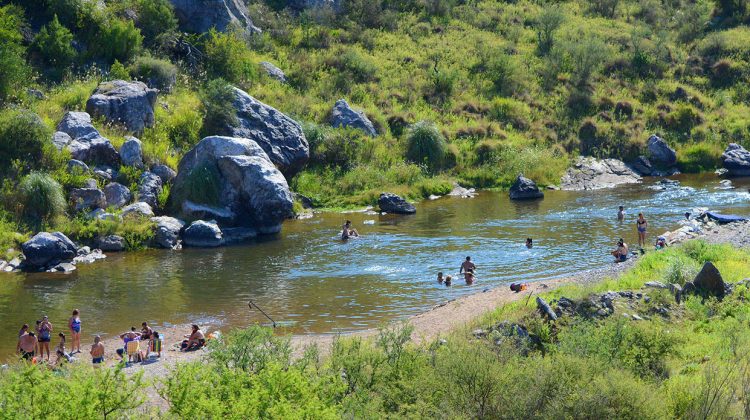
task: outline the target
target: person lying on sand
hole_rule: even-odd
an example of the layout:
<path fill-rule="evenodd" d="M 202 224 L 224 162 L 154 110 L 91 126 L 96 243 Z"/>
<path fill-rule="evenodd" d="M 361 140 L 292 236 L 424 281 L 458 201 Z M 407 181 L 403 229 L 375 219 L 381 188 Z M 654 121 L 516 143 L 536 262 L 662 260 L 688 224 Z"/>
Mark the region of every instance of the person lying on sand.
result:
<path fill-rule="evenodd" d="M 181 351 L 190 351 L 199 349 L 204 346 L 206 342 L 205 337 L 203 333 L 200 329 L 198 325 L 194 324 L 192 326 L 192 331 L 190 335 L 184 335 L 187 339 L 182 342 L 181 347 Z"/>
<path fill-rule="evenodd" d="M 611 253 L 615 258 L 615 262 L 622 262 L 626 261 L 628 257 L 629 251 L 627 244 L 626 244 L 621 237 L 617 243 L 617 248 Z"/>
<path fill-rule="evenodd" d="M 359 237 L 357 230 L 352 228 L 352 223 L 350 220 L 346 220 L 345 224 L 342 227 L 341 239 L 346 240 L 353 237 Z"/>

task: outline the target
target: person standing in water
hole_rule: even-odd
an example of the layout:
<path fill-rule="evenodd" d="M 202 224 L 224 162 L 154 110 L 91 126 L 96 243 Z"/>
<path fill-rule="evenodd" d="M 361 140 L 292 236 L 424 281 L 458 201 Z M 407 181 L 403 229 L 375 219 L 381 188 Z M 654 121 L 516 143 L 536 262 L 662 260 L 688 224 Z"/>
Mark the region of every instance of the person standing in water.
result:
<path fill-rule="evenodd" d="M 342 227 L 341 239 L 346 240 L 352 237 L 359 237 L 357 230 L 352 228 L 352 223 L 350 220 L 346 220 L 345 224 Z"/>
<path fill-rule="evenodd" d="M 69 328 L 71 332 L 71 354 L 77 353 L 81 353 L 80 335 L 81 331 L 81 326 L 80 313 L 78 309 L 73 309 L 72 316 L 69 320 Z"/>
<path fill-rule="evenodd" d="M 639 213 L 637 221 L 637 229 L 639 241 L 639 247 L 642 251 L 646 243 L 646 234 L 648 226 L 648 222 L 644 217 L 643 213 Z"/>
<path fill-rule="evenodd" d="M 476 269 L 475 263 L 471 262 L 471 257 L 467 256 L 465 260 L 461 265 L 460 269 L 459 274 L 463 273 L 467 283 L 473 282 L 474 278 L 474 272 Z"/>
<path fill-rule="evenodd" d="M 618 221 L 622 222 L 625 218 L 625 213 L 624 206 L 619 206 L 617 217 Z"/>
<path fill-rule="evenodd" d="M 533 242 L 532 238 L 528 238 L 527 237 L 525 246 L 529 249 L 531 249 L 533 246 Z"/>

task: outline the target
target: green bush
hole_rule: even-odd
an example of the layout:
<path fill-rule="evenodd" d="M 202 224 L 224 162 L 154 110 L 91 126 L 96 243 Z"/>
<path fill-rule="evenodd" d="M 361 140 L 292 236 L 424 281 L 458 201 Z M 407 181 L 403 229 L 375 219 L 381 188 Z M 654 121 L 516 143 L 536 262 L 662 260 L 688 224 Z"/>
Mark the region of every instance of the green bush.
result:
<path fill-rule="evenodd" d="M 126 67 L 116 59 L 110 68 L 108 75 L 108 80 L 130 80 L 130 73 Z"/>
<path fill-rule="evenodd" d="M 138 14 L 137 25 L 147 44 L 153 45 L 160 34 L 172 32 L 177 29 L 177 20 L 174 14 L 172 3 L 168 0 L 138 0 L 137 4 Z"/>
<path fill-rule="evenodd" d="M 130 68 L 130 73 L 136 79 L 144 82 L 150 87 L 159 89 L 164 92 L 170 92 L 176 81 L 177 67 L 168 61 L 150 57 L 151 56 L 142 56 L 135 59 Z"/>
<path fill-rule="evenodd" d="M 443 167 L 446 153 L 446 142 L 442 135 L 438 130 L 434 123 L 426 121 L 421 121 L 411 126 L 407 135 L 407 146 L 406 157 L 411 161 L 418 164 L 424 164 L 430 171 L 437 171 Z"/>
<path fill-rule="evenodd" d="M 522 71 L 519 67 L 518 63 L 514 57 L 504 53 L 495 53 L 491 55 L 486 64 L 486 71 L 494 88 L 494 91 L 503 96 L 510 96 L 520 92 L 524 86 L 524 79 L 522 75 Z"/>
<path fill-rule="evenodd" d="M 184 182 L 179 189 L 174 186 L 172 187 L 170 200 L 173 206 L 179 206 L 183 201 L 188 200 L 199 204 L 212 205 L 218 205 L 222 186 L 220 182 L 220 175 L 215 165 L 207 163 L 193 169 L 186 177 Z M 175 207 L 176 211 L 180 210 Z"/>
<path fill-rule="evenodd" d="M 18 161 L 25 168 L 39 168 L 44 154 L 45 145 L 49 144 L 51 137 L 51 132 L 38 115 L 26 110 L 2 110 L 0 114 L 0 174 L 7 173 L 13 161 Z"/>
<path fill-rule="evenodd" d="M 351 83 L 352 80 L 358 83 L 362 83 L 374 80 L 377 70 L 377 66 L 372 60 L 361 53 L 357 49 L 349 47 L 332 51 L 330 56 L 326 59 L 326 64 L 339 72 L 338 77 L 346 84 Z"/>
<path fill-rule="evenodd" d="M 55 70 L 54 79 L 61 79 L 65 71 L 76 58 L 76 53 L 72 46 L 73 36 L 71 32 L 60 23 L 56 15 L 55 15 L 52 21 L 41 29 L 34 39 L 33 47 L 40 55 L 45 65 L 52 67 Z"/>
<path fill-rule="evenodd" d="M 24 46 L 20 30 L 24 23 L 22 16 L 23 12 L 15 6 L 9 5 L 0 7 L 0 103 L 13 96 L 31 81 L 31 71 L 25 60 L 26 50 Z"/>
<path fill-rule="evenodd" d="M 528 128 L 531 112 L 529 107 L 525 103 L 509 98 L 495 98 L 490 105 L 489 115 L 498 122 L 511 125 L 514 129 L 523 130 Z"/>
<path fill-rule="evenodd" d="M 220 135 L 227 132 L 227 127 L 237 125 L 237 118 L 233 104 L 235 97 L 231 86 L 227 82 L 222 79 L 216 79 L 209 82 L 201 92 L 203 123 L 201 131 L 202 136 Z"/>
<path fill-rule="evenodd" d="M 313 124 L 305 124 L 303 128 L 310 147 L 310 164 L 337 167 L 345 169 L 351 169 L 359 163 L 370 160 L 375 142 L 360 130 L 349 128 L 330 129 Z"/>
<path fill-rule="evenodd" d="M 695 143 L 687 146 L 683 148 L 679 148 L 677 154 L 679 167 L 683 172 L 690 173 L 695 173 L 714 170 L 721 166 L 721 155 L 723 151 L 720 145 L 705 143 Z"/>
<path fill-rule="evenodd" d="M 56 218 L 64 213 L 66 206 L 65 197 L 61 185 L 48 175 L 40 172 L 34 172 L 24 177 L 19 184 L 18 191 L 18 201 L 22 210 L 22 218 L 31 226 L 38 230 L 43 226 L 48 224 Z"/>
<path fill-rule="evenodd" d="M 440 70 L 436 67 L 432 72 L 430 76 L 430 82 L 425 96 L 433 103 L 438 104 L 443 104 L 449 101 L 454 94 L 457 77 L 456 73 L 451 70 Z"/>
<path fill-rule="evenodd" d="M 141 51 L 143 38 L 140 32 L 134 25 L 133 21 L 125 21 L 113 18 L 101 27 L 100 31 L 97 35 L 97 41 L 90 46 L 91 52 L 95 57 L 99 57 L 109 64 L 117 60 L 121 62 L 128 62 Z"/>
<path fill-rule="evenodd" d="M 212 29 L 209 33 L 204 43 L 204 63 L 207 75 L 211 79 L 221 78 L 231 83 L 239 84 L 243 84 L 251 82 L 257 79 L 257 66 L 250 56 L 248 48 L 240 33 L 233 31 L 226 33 L 222 33 Z"/>

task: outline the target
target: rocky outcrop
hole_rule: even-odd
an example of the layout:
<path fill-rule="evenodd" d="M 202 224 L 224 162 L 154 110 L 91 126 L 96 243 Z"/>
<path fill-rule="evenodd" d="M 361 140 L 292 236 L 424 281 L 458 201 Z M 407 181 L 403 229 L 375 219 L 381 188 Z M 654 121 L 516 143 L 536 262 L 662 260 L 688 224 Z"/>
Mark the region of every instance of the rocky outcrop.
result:
<path fill-rule="evenodd" d="M 641 177 L 628 167 L 621 161 L 614 159 L 604 159 L 600 160 L 590 157 L 579 157 L 573 167 L 569 168 L 561 180 L 561 188 L 564 190 L 589 190 L 613 187 L 620 184 L 637 183 L 641 181 Z"/>
<path fill-rule="evenodd" d="M 155 224 L 154 232 L 154 236 L 152 240 L 152 244 L 157 247 L 169 249 L 175 249 L 179 247 L 180 243 L 180 233 L 185 224 L 183 221 L 172 217 L 164 216 L 152 217 L 151 222 Z"/>
<path fill-rule="evenodd" d="M 70 159 L 67 164 L 67 171 L 70 173 L 76 173 L 84 174 L 90 172 L 89 166 L 83 162 L 79 160 L 74 159 Z"/>
<path fill-rule="evenodd" d="M 179 209 L 182 218 L 194 220 L 197 211 L 206 212 L 205 215 L 218 216 L 218 222 L 225 226 L 240 226 L 256 228 L 260 233 L 268 234 L 280 232 L 282 220 L 293 216 L 293 199 L 285 178 L 273 164 L 262 148 L 254 141 L 244 138 L 214 136 L 205 138 L 182 158 L 179 165 L 178 172 L 172 187 L 173 206 Z M 193 171 L 200 168 L 208 169 L 208 173 L 215 173 L 218 179 L 214 180 L 220 191 L 217 203 L 203 203 L 197 202 L 201 197 L 193 197 L 190 190 L 190 178 Z"/>
<path fill-rule="evenodd" d="M 123 125 L 129 132 L 140 133 L 147 127 L 152 127 L 154 123 L 154 107 L 157 95 L 157 90 L 148 88 L 144 83 L 135 81 L 131 82 L 120 80 L 115 80 L 101 83 L 86 103 L 86 110 L 89 114 L 102 117 L 108 122 Z"/>
<path fill-rule="evenodd" d="M 261 68 L 265 71 L 268 76 L 272 78 L 277 80 L 282 83 L 287 83 L 285 75 L 283 71 L 272 63 L 263 60 L 260 64 Z"/>
<path fill-rule="evenodd" d="M 378 206 L 382 212 L 398 214 L 412 214 L 416 213 L 416 207 L 399 196 L 391 193 L 382 193 L 378 200 Z"/>
<path fill-rule="evenodd" d="M 712 262 L 706 262 L 699 273 L 696 276 L 692 283 L 692 284 L 698 292 L 706 295 L 720 297 L 718 298 L 723 298 L 725 294 L 725 283 L 719 271 Z"/>
<path fill-rule="evenodd" d="M 138 202 L 127 206 L 123 208 L 121 214 L 123 218 L 130 217 L 150 217 L 154 216 L 153 210 L 150 205 L 144 202 Z"/>
<path fill-rule="evenodd" d="M 153 208 L 159 208 L 158 198 L 163 189 L 161 178 L 150 172 L 147 171 L 142 173 L 139 179 L 139 183 L 138 196 L 139 200 L 148 204 Z"/>
<path fill-rule="evenodd" d="M 71 140 L 75 139 L 100 137 L 100 133 L 94 128 L 91 122 L 91 118 L 89 114 L 84 112 L 76 112 L 70 111 L 65 114 L 57 127 L 57 131 L 66 134 Z"/>
<path fill-rule="evenodd" d="M 509 191 L 510 200 L 522 200 L 543 198 L 544 194 L 533 181 L 520 175 L 519 174 Z"/>
<path fill-rule="evenodd" d="M 335 104 L 332 110 L 331 121 L 333 127 L 350 127 L 362 130 L 368 135 L 373 137 L 377 136 L 377 131 L 372 123 L 363 111 L 359 111 L 352 109 L 345 99 L 339 99 Z"/>
<path fill-rule="evenodd" d="M 119 154 L 109 140 L 105 138 L 95 129 L 91 123 L 91 118 L 89 114 L 84 112 L 67 112 L 57 127 L 58 132 L 53 135 L 53 144 L 60 150 L 66 149 L 70 152 L 72 157 L 77 160 L 88 163 L 110 165 L 116 167 L 120 165 L 120 158 Z"/>
<path fill-rule="evenodd" d="M 721 156 L 722 165 L 727 171 L 727 176 L 750 176 L 750 152 L 740 145 L 735 143 L 730 143 Z"/>
<path fill-rule="evenodd" d="M 121 184 L 115 182 L 107 184 L 104 188 L 104 193 L 106 198 L 107 206 L 109 207 L 120 208 L 128 204 L 132 199 L 132 194 L 128 188 Z"/>
<path fill-rule="evenodd" d="M 70 200 L 75 211 L 80 211 L 88 209 L 91 210 L 101 208 L 105 208 L 107 205 L 106 197 L 103 191 L 102 191 L 97 188 L 73 188 L 70 193 Z"/>
<path fill-rule="evenodd" d="M 151 167 L 151 172 L 157 175 L 161 180 L 163 185 L 169 184 L 173 181 L 176 176 L 176 172 L 166 165 L 162 164 L 156 164 Z"/>
<path fill-rule="evenodd" d="M 185 244 L 192 247 L 217 247 L 223 245 L 223 237 L 220 227 L 213 221 L 207 221 L 199 220 L 192 222 L 184 232 L 183 237 Z"/>
<path fill-rule="evenodd" d="M 240 89 L 233 88 L 235 98 L 233 104 L 236 111 L 237 125 L 226 127 L 224 132 L 215 133 L 232 137 L 250 139 L 259 144 L 273 163 L 288 179 L 294 176 L 305 164 L 309 158 L 309 146 L 301 127 L 297 122 L 276 109 L 257 100 Z"/>
<path fill-rule="evenodd" d="M 262 32 L 253 23 L 248 16 L 248 12 L 244 2 L 241 0 L 170 0 L 173 6 L 181 28 L 187 32 L 200 33 L 208 32 L 212 27 L 219 31 L 226 31 L 233 26 L 255 33 Z"/>
<path fill-rule="evenodd" d="M 665 167 L 671 167 L 677 163 L 677 158 L 675 150 L 669 147 L 667 143 L 663 139 L 656 135 L 651 135 L 647 141 L 647 145 L 650 157 L 650 161 L 658 165 Z"/>
<path fill-rule="evenodd" d="M 70 239 L 60 232 L 49 233 L 47 232 L 40 232 L 33 237 L 28 241 L 22 244 L 22 251 L 25 257 L 25 265 L 36 268 L 43 268 L 51 266 L 67 261 L 71 261 L 77 256 L 77 247 Z"/>
<path fill-rule="evenodd" d="M 122 164 L 128 166 L 139 168 L 143 168 L 143 161 L 142 142 L 138 139 L 134 137 L 128 137 L 124 144 L 120 147 L 120 155 Z"/>
<path fill-rule="evenodd" d="M 118 235 L 107 235 L 109 236 L 102 237 L 97 240 L 96 246 L 103 251 L 108 252 L 119 252 L 124 250 L 126 246 L 125 239 Z"/>

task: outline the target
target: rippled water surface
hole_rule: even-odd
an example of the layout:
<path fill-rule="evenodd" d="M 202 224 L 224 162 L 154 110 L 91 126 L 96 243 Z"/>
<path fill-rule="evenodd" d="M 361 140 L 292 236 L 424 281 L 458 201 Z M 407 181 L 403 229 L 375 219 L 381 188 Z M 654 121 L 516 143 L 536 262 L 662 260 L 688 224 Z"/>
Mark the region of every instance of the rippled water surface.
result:
<path fill-rule="evenodd" d="M 59 332 L 73 308 L 81 309 L 84 329 L 83 342 L 88 344 L 93 334 L 111 335 L 146 320 L 158 326 L 188 322 L 207 323 L 225 328 L 265 322 L 259 312 L 248 310 L 247 301 L 252 299 L 288 331 L 324 333 L 362 329 L 393 319 L 418 313 L 441 301 L 519 279 L 530 280 L 564 276 L 610 263 L 609 251 L 618 236 L 636 244 L 635 215 L 642 210 L 650 222 L 650 235 L 676 228 L 683 213 L 699 206 L 750 217 L 750 180 L 734 180 L 735 189 L 721 190 L 715 175 L 676 177 L 682 186 L 659 191 L 652 182 L 597 191 L 580 192 L 548 191 L 543 201 L 511 202 L 505 193 L 483 192 L 475 199 L 445 198 L 418 204 L 418 214 L 407 216 L 326 213 L 311 219 L 285 222 L 282 235 L 245 245 L 214 249 L 155 250 L 110 255 L 105 261 L 81 267 L 72 275 L 0 274 L 0 355 L 10 355 L 15 345 L 15 334 L 22 323 L 32 323 L 47 313 Z M 466 255 L 471 255 L 478 267 L 478 281 L 470 287 L 459 281 L 449 288 L 435 283 L 435 273 L 455 274 Z M 336 239 L 345 217 L 351 219 L 364 237 L 344 243 Z M 623 225 L 616 220 L 617 205 L 625 205 L 629 216 Z M 536 246 L 528 251 L 524 246 L 525 237 L 532 237 Z"/>

